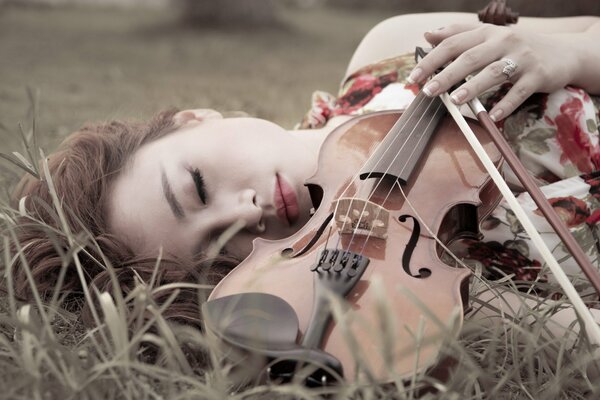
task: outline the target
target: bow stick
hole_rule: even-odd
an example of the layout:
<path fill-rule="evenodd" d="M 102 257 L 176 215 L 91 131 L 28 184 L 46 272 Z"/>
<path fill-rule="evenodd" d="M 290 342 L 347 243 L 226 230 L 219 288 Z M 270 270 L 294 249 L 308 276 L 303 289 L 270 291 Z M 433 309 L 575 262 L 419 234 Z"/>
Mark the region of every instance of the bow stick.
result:
<path fill-rule="evenodd" d="M 596 322 L 571 282 L 558 263 L 510 189 L 476 137 L 456 105 L 450 101 L 448 93 L 444 93 L 440 96 L 446 107 L 506 200 L 529 236 L 540 252 L 546 263 L 565 292 L 583 323 L 584 328 L 590 338 L 595 338 L 594 343 L 600 344 L 600 327 Z M 591 264 L 541 192 L 513 152 L 477 98 L 469 101 L 469 106 L 487 131 L 509 165 L 556 231 L 574 257 L 586 275 L 590 272 L 592 282 L 598 282 L 598 272 L 591 269 Z M 572 248 L 567 246 L 569 242 L 576 245 Z M 581 258 L 585 262 L 579 263 Z M 575 257 L 575 253 L 580 258 Z"/>
<path fill-rule="evenodd" d="M 590 262 L 588 258 L 558 216 L 541 191 L 527 172 L 491 119 L 479 100 L 476 98 L 468 102 L 470 108 L 487 131 L 501 153 L 515 174 L 569 251 L 598 294 L 600 295 L 600 275 Z M 530 237 L 544 256 L 543 247 L 548 252 L 549 257 L 543 256 L 546 262 L 578 312 L 579 316 L 586 322 L 586 326 L 594 331 L 597 341 L 600 336 L 600 330 L 594 320 L 583 316 L 591 316 L 591 312 L 583 306 L 583 301 L 556 261 L 535 229 L 533 234 L 526 230 Z M 505 0 L 491 0 L 487 6 L 477 13 L 480 21 L 497 25 L 504 25 L 517 23 L 519 14 L 508 7 Z M 514 197 L 509 189 L 504 195 L 510 205 L 509 197 Z M 459 110 L 451 102 L 445 101 L 446 106 Z M 462 115 L 458 112 L 454 119 L 461 125 L 457 120 L 458 114 L 464 122 Z M 525 229 L 526 224 L 520 217 L 519 220 Z M 501 183 L 495 179 L 494 180 L 500 189 Z M 511 207 L 518 217 L 515 207 L 512 204 Z M 493 178 L 494 174 L 488 168 L 488 172 Z M 539 237 L 540 241 L 534 240 L 534 236 Z M 523 216 L 530 223 L 527 217 L 523 212 Z M 520 204 L 516 203 L 516 207 L 520 208 Z M 461 130 L 466 134 L 465 129 Z"/>

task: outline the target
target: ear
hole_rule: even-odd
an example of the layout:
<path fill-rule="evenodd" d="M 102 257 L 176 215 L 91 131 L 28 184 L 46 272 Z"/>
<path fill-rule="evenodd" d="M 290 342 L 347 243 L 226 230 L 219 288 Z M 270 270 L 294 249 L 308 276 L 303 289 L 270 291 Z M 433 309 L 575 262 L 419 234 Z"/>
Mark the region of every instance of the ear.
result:
<path fill-rule="evenodd" d="M 191 122 L 199 122 L 210 119 L 222 119 L 223 117 L 220 113 L 214 110 L 210 109 L 192 109 L 181 111 L 175 114 L 173 118 L 175 123 L 180 126 L 184 125 Z"/>

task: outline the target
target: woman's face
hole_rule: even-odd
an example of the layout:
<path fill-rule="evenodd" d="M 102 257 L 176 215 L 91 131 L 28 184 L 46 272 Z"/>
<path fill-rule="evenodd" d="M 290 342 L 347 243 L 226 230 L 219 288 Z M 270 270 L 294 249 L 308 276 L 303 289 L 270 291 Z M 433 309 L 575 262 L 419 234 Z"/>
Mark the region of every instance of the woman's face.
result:
<path fill-rule="evenodd" d="M 227 252 L 239 257 L 246 257 L 252 249 L 252 240 L 258 236 L 271 239 L 283 238 L 295 232 L 308 220 L 311 203 L 308 192 L 302 183 L 313 173 L 316 166 L 316 152 L 302 140 L 276 125 L 264 120 L 249 118 L 200 118 L 189 120 L 178 130 L 143 146 L 135 153 L 131 162 L 115 181 L 108 204 L 109 225 L 111 232 L 122 238 L 139 254 L 155 256 L 161 246 L 165 252 L 180 256 L 188 256 L 207 250 L 208 245 L 234 224 L 241 230 L 224 245 Z"/>

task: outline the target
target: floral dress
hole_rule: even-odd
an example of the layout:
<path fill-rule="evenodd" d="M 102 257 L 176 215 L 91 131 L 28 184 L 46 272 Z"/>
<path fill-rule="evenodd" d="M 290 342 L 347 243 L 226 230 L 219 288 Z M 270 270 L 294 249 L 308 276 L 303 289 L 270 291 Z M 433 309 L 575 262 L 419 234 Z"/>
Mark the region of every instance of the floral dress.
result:
<path fill-rule="evenodd" d="M 591 96 L 579 88 L 569 86 L 554 93 L 533 95 L 512 114 L 497 125 L 525 166 L 537 181 L 550 203 L 595 265 L 599 266 L 600 180 L 600 146 L 599 142 L 600 96 Z M 298 127 L 303 129 L 323 127 L 330 118 L 340 115 L 358 115 L 381 110 L 406 109 L 420 89 L 418 85 L 406 83 L 406 78 L 415 65 L 413 54 L 407 54 L 364 67 L 351 75 L 343 82 L 337 97 L 319 90 L 312 95 L 312 106 Z M 552 275 L 545 268 L 541 255 L 530 240 L 506 202 L 502 200 L 496 209 L 481 225 L 482 241 L 469 240 L 461 243 L 461 256 L 478 261 L 489 278 L 498 278 L 509 276 L 516 281 L 553 281 Z M 535 204 L 527 193 L 518 193 L 517 198 L 530 217 L 546 243 L 576 286 L 585 282 L 585 278 Z M 505 83 L 495 90 L 484 93 L 480 99 L 488 111 L 511 88 L 511 83 Z M 507 178 L 511 182 L 511 171 L 505 171 Z M 592 296 L 589 301 L 598 300 Z"/>

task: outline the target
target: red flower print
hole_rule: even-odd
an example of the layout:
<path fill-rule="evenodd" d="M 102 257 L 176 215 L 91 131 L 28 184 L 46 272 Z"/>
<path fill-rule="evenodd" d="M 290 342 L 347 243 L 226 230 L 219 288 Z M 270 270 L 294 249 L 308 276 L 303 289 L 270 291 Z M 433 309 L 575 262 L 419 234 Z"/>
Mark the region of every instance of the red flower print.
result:
<path fill-rule="evenodd" d="M 567 91 L 576 94 L 576 95 L 585 97 L 587 94 L 584 90 L 578 87 L 572 86 L 566 86 L 565 89 Z"/>
<path fill-rule="evenodd" d="M 407 89 L 412 91 L 415 96 L 419 93 L 421 89 L 421 85 L 417 84 L 418 83 L 413 84 L 409 84 L 407 83 L 403 86 Z"/>
<path fill-rule="evenodd" d="M 587 204 L 582 200 L 572 196 L 566 197 L 557 197 L 548 199 L 554 210 L 565 224 L 569 227 L 574 227 L 583 223 L 584 223 L 590 214 Z M 534 212 L 538 215 L 543 215 L 538 208 Z"/>
<path fill-rule="evenodd" d="M 591 161 L 594 167 L 594 170 L 600 170 L 600 152 L 597 152 L 591 156 Z"/>
<path fill-rule="evenodd" d="M 485 109 L 489 110 L 499 102 L 508 92 L 512 86 L 512 83 L 503 83 L 495 92 L 491 92 L 491 95 L 485 98 L 484 103 Z"/>
<path fill-rule="evenodd" d="M 600 200 L 600 170 L 592 173 L 588 174 L 581 175 L 581 177 L 590 187 L 589 192 L 595 199 Z"/>
<path fill-rule="evenodd" d="M 386 86 L 391 83 L 397 81 L 398 77 L 397 71 L 394 71 L 387 74 L 379 76 L 369 75 L 361 75 L 355 78 L 351 85 L 346 92 L 346 93 L 338 98 L 337 105 L 341 110 L 341 114 L 346 114 L 351 113 L 365 105 L 367 103 Z"/>
<path fill-rule="evenodd" d="M 571 161 L 581 172 L 588 173 L 594 169 L 590 157 L 593 149 L 588 136 L 581 128 L 581 120 L 583 113 L 583 103 L 578 97 L 573 97 L 560 106 L 560 114 L 554 119 L 557 127 L 557 133 L 556 138 L 563 152 L 561 158 L 561 162 Z"/>
<path fill-rule="evenodd" d="M 501 270 L 504 274 L 514 274 L 517 280 L 526 281 L 531 281 L 536 280 L 541 269 L 541 263 L 536 260 L 531 260 L 515 249 L 507 247 L 496 241 L 484 242 L 476 241 L 472 241 L 468 248 L 468 258 L 480 261 L 485 266 L 488 273 L 494 278 L 501 278 L 504 276 L 496 270 Z"/>
<path fill-rule="evenodd" d="M 600 220 L 600 209 L 597 209 L 599 210 L 595 210 L 586 220 L 586 223 L 592 225 L 593 225 L 597 224 Z"/>
<path fill-rule="evenodd" d="M 545 123 L 551 126 L 555 126 L 556 125 L 554 121 L 550 118 L 548 116 L 544 116 L 544 118 L 543 118 Z"/>

